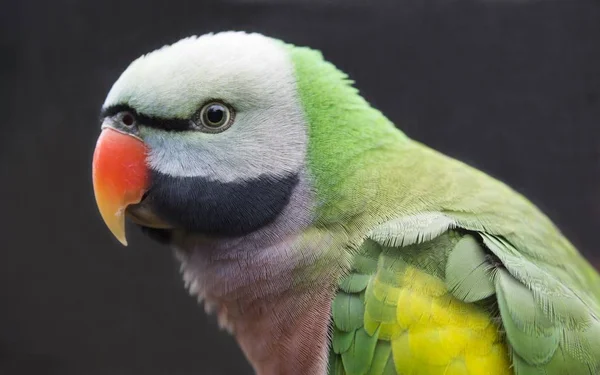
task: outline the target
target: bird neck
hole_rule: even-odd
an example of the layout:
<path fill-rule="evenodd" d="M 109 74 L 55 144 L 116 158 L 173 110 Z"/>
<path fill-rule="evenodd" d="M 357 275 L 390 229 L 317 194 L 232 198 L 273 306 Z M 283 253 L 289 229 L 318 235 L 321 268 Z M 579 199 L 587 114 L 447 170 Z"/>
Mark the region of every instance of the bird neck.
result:
<path fill-rule="evenodd" d="M 252 312 L 246 314 L 235 322 L 235 330 L 234 334 L 242 350 L 258 375 L 300 374 L 315 375 L 326 375 L 329 338 L 328 332 L 333 291 L 329 288 L 318 288 L 314 290 L 295 290 L 271 300 L 267 299 L 259 302 L 253 307 Z"/>
<path fill-rule="evenodd" d="M 258 375 L 303 373 L 309 375 L 322 375 L 326 373 L 329 337 L 328 332 L 331 309 L 339 270 L 330 266 L 336 264 L 330 257 L 332 253 L 325 250 L 329 248 L 341 248 L 344 238 L 312 228 L 307 228 L 301 234 L 282 237 L 274 243 L 260 245 L 265 247 L 259 251 L 249 238 L 238 244 L 240 251 L 219 255 L 210 252 L 221 245 L 211 241 L 202 243 L 198 239 L 192 248 L 175 252 L 181 260 L 184 280 L 191 293 L 204 302 L 207 312 L 216 314 L 220 327 L 234 335 L 239 345 Z"/>
<path fill-rule="evenodd" d="M 410 139 L 399 130 L 379 111 L 371 106 L 359 93 L 347 76 L 333 65 L 323 59 L 319 52 L 305 48 L 291 47 L 290 52 L 296 74 L 298 98 L 305 113 L 308 129 L 307 165 L 319 201 L 318 214 L 321 223 L 338 222 L 341 211 L 347 217 L 356 213 L 360 208 L 352 207 L 354 199 L 372 195 L 376 186 L 372 184 L 378 180 L 378 169 L 375 163 L 369 163 L 369 169 L 365 169 L 366 163 L 386 153 L 379 150 L 393 146 L 411 143 Z M 350 180 L 363 184 L 356 189 L 348 186 Z"/>

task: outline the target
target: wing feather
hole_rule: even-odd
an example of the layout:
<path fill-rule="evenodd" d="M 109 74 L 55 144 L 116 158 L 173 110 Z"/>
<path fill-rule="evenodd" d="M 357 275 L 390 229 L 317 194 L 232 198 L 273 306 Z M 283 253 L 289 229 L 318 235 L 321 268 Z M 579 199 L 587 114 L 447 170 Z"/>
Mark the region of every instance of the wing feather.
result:
<path fill-rule="evenodd" d="M 561 375 L 580 374 L 597 375 L 600 371 L 600 313 L 593 295 L 582 295 L 578 285 L 571 287 L 565 281 L 571 277 L 570 268 L 553 261 L 543 262 L 523 251 L 502 235 L 488 233 L 482 225 L 477 231 L 467 227 L 460 228 L 460 220 L 446 215 L 431 214 L 422 220 L 413 218 L 391 221 L 373 230 L 356 257 L 351 273 L 340 281 L 340 289 L 333 303 L 333 324 L 332 355 L 337 357 L 336 370 L 351 375 L 388 375 L 396 373 L 400 359 L 394 357 L 394 348 L 409 349 L 401 319 L 423 319 L 419 298 L 407 299 L 407 285 L 412 292 L 433 296 L 450 304 L 443 314 L 431 314 L 429 324 L 440 326 L 440 336 L 444 325 L 451 321 L 458 322 L 467 316 L 476 316 L 482 307 L 498 321 L 511 358 L 514 373 L 521 375 Z M 466 364 L 454 362 L 446 367 L 439 367 L 447 359 L 428 358 L 438 367 L 422 368 L 418 371 L 460 371 Z M 496 334 L 496 330 L 489 327 L 486 319 L 481 319 L 481 334 Z M 470 356 L 489 349 L 473 348 L 464 363 L 477 367 Z M 459 306 L 449 298 L 454 298 L 464 304 Z M 410 352 L 415 359 L 424 354 Z M 450 343 L 446 355 L 454 349 Z M 492 342 L 494 351 L 501 347 Z M 419 224 L 411 229 L 408 223 Z M 428 308 L 439 308 L 436 303 Z"/>

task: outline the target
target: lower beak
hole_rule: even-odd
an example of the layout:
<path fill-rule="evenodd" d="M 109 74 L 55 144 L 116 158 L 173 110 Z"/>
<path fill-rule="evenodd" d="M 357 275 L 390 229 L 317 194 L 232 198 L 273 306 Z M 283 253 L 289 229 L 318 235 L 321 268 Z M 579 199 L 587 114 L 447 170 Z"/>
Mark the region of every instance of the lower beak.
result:
<path fill-rule="evenodd" d="M 127 245 L 125 230 L 125 211 L 128 205 L 139 203 L 148 187 L 149 174 L 146 162 L 147 149 L 144 143 L 138 138 L 111 128 L 104 128 L 97 142 L 93 158 L 93 184 L 96 201 L 102 218 L 112 233 L 123 245 Z"/>

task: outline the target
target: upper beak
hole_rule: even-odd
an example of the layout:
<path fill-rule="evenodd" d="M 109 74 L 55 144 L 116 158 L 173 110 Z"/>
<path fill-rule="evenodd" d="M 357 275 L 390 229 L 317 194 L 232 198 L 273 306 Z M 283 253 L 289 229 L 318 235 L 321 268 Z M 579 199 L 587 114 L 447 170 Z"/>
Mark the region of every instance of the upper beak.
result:
<path fill-rule="evenodd" d="M 135 136 L 110 127 L 104 127 L 97 142 L 93 158 L 93 184 L 96 201 L 102 218 L 112 233 L 123 245 L 127 245 L 125 233 L 125 211 L 128 205 L 139 203 L 148 188 L 149 174 L 146 162 L 147 148 L 143 141 Z"/>

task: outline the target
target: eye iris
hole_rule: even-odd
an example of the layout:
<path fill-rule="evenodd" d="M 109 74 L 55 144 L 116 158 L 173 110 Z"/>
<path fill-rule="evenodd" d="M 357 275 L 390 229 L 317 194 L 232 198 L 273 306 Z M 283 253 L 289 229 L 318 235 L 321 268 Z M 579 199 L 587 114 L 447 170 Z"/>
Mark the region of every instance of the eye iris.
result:
<path fill-rule="evenodd" d="M 225 117 L 225 109 L 220 105 L 212 105 L 207 108 L 206 112 L 206 116 L 207 122 L 211 125 L 221 125 Z"/>

